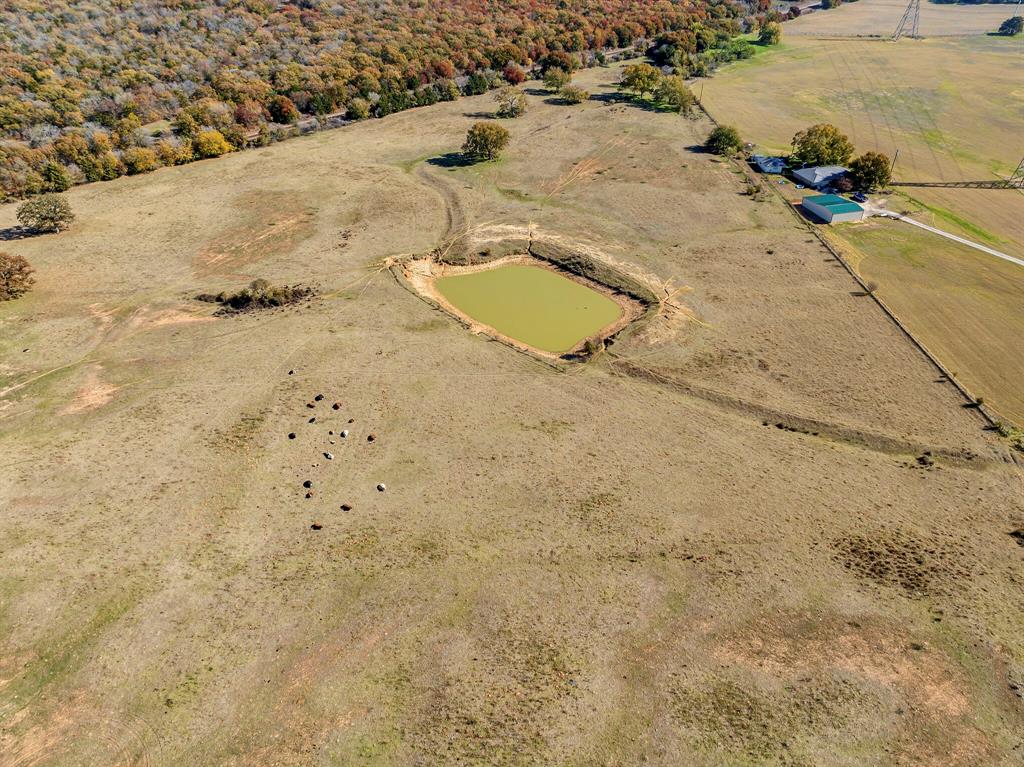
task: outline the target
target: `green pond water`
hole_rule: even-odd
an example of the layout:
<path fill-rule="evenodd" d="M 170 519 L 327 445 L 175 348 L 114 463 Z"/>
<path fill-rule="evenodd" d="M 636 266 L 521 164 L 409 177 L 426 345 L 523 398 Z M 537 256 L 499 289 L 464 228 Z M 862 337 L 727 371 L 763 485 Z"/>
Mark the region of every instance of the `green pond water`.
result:
<path fill-rule="evenodd" d="M 471 318 L 492 328 L 502 334 L 544 351 L 558 353 L 569 351 L 581 341 L 617 320 L 622 314 L 622 308 L 606 296 L 548 269 L 522 264 L 511 264 L 488 270 L 440 278 L 436 282 L 437 289 L 449 302 Z"/>

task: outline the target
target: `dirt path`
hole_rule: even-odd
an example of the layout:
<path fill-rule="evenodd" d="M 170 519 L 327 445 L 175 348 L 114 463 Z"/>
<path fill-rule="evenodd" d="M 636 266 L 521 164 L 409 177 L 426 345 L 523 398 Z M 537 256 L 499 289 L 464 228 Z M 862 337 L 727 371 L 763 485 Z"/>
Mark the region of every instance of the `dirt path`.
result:
<path fill-rule="evenodd" d="M 444 202 L 446 218 L 446 231 L 439 249 L 450 253 L 453 249 L 463 249 L 465 245 L 464 240 L 467 229 L 466 217 L 458 196 L 445 181 L 439 178 L 423 165 L 419 165 L 415 172 L 417 177 L 430 187 L 440 194 Z"/>
<path fill-rule="evenodd" d="M 881 216 L 900 220 L 972 248 L 976 249 L 1020 266 L 1024 266 L 1024 260 L 1009 255 L 1002 252 L 923 223 L 906 216 L 889 211 L 874 208 L 873 213 Z"/>

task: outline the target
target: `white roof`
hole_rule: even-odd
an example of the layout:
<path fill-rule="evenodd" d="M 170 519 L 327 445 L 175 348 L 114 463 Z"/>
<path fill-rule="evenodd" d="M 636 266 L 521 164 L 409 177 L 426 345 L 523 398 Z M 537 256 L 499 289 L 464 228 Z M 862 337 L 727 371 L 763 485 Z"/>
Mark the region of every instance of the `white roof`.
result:
<path fill-rule="evenodd" d="M 840 166 L 820 166 L 816 167 L 803 168 L 793 171 L 794 175 L 812 185 L 821 183 L 836 175 L 842 174 L 847 172 L 847 168 Z"/>

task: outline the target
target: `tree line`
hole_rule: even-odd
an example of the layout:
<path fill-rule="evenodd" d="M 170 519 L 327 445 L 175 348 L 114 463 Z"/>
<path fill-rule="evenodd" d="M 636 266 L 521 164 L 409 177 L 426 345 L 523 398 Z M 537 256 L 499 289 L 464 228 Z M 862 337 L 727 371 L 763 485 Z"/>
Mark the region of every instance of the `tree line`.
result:
<path fill-rule="evenodd" d="M 331 118 L 364 119 L 477 93 L 557 68 L 567 71 L 599 61 L 605 50 L 672 40 L 673 50 L 697 54 L 706 41 L 725 42 L 768 13 L 769 0 L 579 0 L 570 4 L 561 0 L 290 0 L 217 0 L 205 4 L 184 0 L 94 0 L 71 4 L 57 0 L 12 0 L 0 8 L 0 139 L 0 191 L 0 200 L 61 191 L 76 183 L 109 179 L 209 157 L 282 138 Z"/>

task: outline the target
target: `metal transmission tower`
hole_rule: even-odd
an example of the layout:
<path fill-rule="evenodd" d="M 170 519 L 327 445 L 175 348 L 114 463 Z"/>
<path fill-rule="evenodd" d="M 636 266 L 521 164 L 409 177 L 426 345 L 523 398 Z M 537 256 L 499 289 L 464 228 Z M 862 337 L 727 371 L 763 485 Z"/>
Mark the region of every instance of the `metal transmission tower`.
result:
<path fill-rule="evenodd" d="M 905 35 L 915 39 L 919 37 L 920 0 L 909 0 L 906 10 L 898 24 L 892 38 L 895 42 Z"/>
<path fill-rule="evenodd" d="M 1022 159 L 1013 174 L 1008 178 L 995 180 L 977 181 L 916 182 L 912 181 L 891 182 L 891 186 L 928 187 L 963 188 L 994 189 L 1009 189 L 1024 190 L 1024 159 Z"/>

